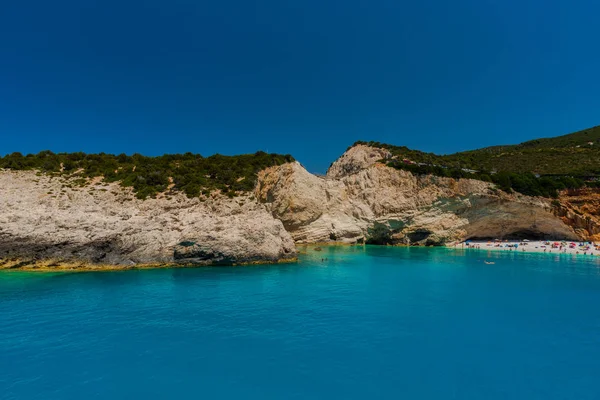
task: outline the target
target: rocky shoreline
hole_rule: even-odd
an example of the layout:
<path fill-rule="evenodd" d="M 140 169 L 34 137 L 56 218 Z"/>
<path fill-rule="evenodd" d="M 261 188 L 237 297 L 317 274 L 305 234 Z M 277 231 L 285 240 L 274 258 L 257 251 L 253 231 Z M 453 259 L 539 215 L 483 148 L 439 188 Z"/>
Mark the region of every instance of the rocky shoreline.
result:
<path fill-rule="evenodd" d="M 46 175 L 33 171 L 0 170 L 0 269 L 57 270 L 104 270 L 213 265 L 241 265 L 261 263 L 293 262 L 297 257 L 296 244 L 323 243 L 413 245 L 443 245 L 468 239 L 527 237 L 531 239 L 551 237 L 569 240 L 592 240 L 600 231 L 599 218 L 586 212 L 600 194 L 589 193 L 558 204 L 549 199 L 502 192 L 489 183 L 471 179 L 456 179 L 414 174 L 387 166 L 377 161 L 391 157 L 388 151 L 359 144 L 351 148 L 331 166 L 325 178 L 311 174 L 296 161 L 260 171 L 254 192 L 232 198 L 218 194 L 189 198 L 180 192 L 168 191 L 148 200 L 137 199 L 129 188 L 95 179 L 82 186 L 76 185 L 67 178 Z"/>
<path fill-rule="evenodd" d="M 154 199 L 139 200 L 127 189 L 115 183 L 107 184 L 99 181 L 83 187 L 72 186 L 68 180 L 39 174 L 32 171 L 1 171 L 0 176 L 0 260 L 18 260 L 23 266 L 44 263 L 79 264 L 127 267 L 151 265 L 209 265 L 261 263 L 295 260 L 296 252 L 294 242 L 282 225 L 248 194 L 233 199 L 223 196 L 215 196 L 207 199 L 187 198 L 183 193 L 163 194 Z"/>
<path fill-rule="evenodd" d="M 267 261 L 263 260 L 250 262 L 228 263 L 221 264 L 213 263 L 197 264 L 183 263 L 179 264 L 175 263 L 138 264 L 132 265 L 102 264 L 96 264 L 83 262 L 54 260 L 50 260 L 46 259 L 37 261 L 26 260 L 4 259 L 0 259 L 0 271 L 17 271 L 40 272 L 81 272 L 120 271 L 145 269 L 178 268 L 191 268 L 211 266 L 240 266 L 259 265 L 292 264 L 298 262 L 298 257 L 281 259 L 276 261 Z"/>

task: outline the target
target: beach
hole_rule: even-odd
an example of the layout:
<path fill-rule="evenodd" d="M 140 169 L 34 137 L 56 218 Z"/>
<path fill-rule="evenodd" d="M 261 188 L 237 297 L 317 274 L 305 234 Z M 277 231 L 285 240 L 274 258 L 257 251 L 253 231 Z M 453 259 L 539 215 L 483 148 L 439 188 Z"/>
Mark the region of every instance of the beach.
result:
<path fill-rule="evenodd" d="M 472 249 L 509 252 L 526 252 L 556 254 L 567 254 L 596 256 L 600 257 L 600 243 L 574 241 L 553 240 L 549 241 L 545 240 L 512 240 L 476 241 L 467 240 L 467 241 L 452 244 L 446 247 L 461 249 Z"/>

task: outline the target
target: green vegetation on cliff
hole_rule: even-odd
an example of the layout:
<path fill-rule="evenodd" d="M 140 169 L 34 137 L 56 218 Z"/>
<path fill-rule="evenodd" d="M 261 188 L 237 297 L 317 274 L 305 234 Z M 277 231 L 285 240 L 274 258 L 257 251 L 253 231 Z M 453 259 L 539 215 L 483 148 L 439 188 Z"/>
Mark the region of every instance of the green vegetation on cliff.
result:
<path fill-rule="evenodd" d="M 376 147 L 385 148 L 400 159 L 405 158 L 415 162 L 439 165 L 455 168 L 464 168 L 482 171 L 490 171 L 520 173 L 530 173 L 544 175 L 569 175 L 583 177 L 600 175 L 600 126 L 558 137 L 538 139 L 529 141 L 516 145 L 496 146 L 446 155 L 439 155 L 409 149 L 404 146 L 396 146 L 374 142 L 356 142 Z"/>
<path fill-rule="evenodd" d="M 551 176 L 539 177 L 530 173 L 516 173 L 503 171 L 498 173 L 480 172 L 471 172 L 465 171 L 459 168 L 446 168 L 439 166 L 408 164 L 394 160 L 390 160 L 387 165 L 394 168 L 408 171 L 416 175 L 424 175 L 428 174 L 443 177 L 448 177 L 458 179 L 462 178 L 475 179 L 493 183 L 500 189 L 507 192 L 515 191 L 530 196 L 539 196 L 557 198 L 560 190 L 569 189 L 578 189 L 593 184 L 578 178 L 567 176 Z"/>
<path fill-rule="evenodd" d="M 123 186 L 132 187 L 138 198 L 154 197 L 158 193 L 166 191 L 171 184 L 171 189 L 185 192 L 188 197 L 195 197 L 201 194 L 207 195 L 214 190 L 219 190 L 232 197 L 238 192 L 249 191 L 253 189 L 256 182 L 257 173 L 265 168 L 293 161 L 293 157 L 289 155 L 268 154 L 261 151 L 254 154 L 231 156 L 215 155 L 208 157 L 190 153 L 149 157 L 136 154 L 129 156 L 124 154 L 116 155 L 107 154 L 63 153 L 56 154 L 50 151 L 43 151 L 37 154 L 22 155 L 21 153 L 13 153 L 0 158 L 0 168 L 16 170 L 38 170 L 46 173 L 60 175 L 75 179 L 81 183 L 85 182 L 84 178 L 103 177 L 106 182 L 120 182 Z"/>
<path fill-rule="evenodd" d="M 416 174 L 430 174 L 446 177 L 476 179 L 495 183 L 500 189 L 510 192 L 511 190 L 533 196 L 556 197 L 559 190 L 580 188 L 584 186 L 597 186 L 600 175 L 600 126 L 558 137 L 533 140 L 516 145 L 496 146 L 446 155 L 438 155 L 410 149 L 404 146 L 396 146 L 374 142 L 358 142 L 357 143 L 390 150 L 394 158 L 385 161 L 388 165 L 395 168 L 409 171 Z"/>

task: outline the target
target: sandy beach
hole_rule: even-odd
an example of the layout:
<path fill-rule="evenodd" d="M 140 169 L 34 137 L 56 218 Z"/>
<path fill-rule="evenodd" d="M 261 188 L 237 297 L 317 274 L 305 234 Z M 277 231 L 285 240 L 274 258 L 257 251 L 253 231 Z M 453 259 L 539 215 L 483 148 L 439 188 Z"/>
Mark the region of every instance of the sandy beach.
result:
<path fill-rule="evenodd" d="M 449 248 L 464 249 L 473 249 L 495 251 L 518 252 L 529 252 L 553 254 L 567 254 L 596 256 L 600 257 L 600 243 L 586 242 L 558 241 L 541 241 L 529 240 L 518 241 L 512 240 L 498 241 L 469 241 L 456 243 L 448 246 Z"/>

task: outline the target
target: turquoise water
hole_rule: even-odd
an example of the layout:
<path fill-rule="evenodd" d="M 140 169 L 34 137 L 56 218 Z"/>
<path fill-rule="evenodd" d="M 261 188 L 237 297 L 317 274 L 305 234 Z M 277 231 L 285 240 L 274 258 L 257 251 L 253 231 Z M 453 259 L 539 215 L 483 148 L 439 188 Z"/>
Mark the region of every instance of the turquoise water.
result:
<path fill-rule="evenodd" d="M 600 399 L 600 260 L 581 257 L 419 248 L 339 247 L 303 255 L 298 265 L 171 269 L 94 273 L 36 274 L 6 271 L 0 275 L 0 399 L 165 399 L 169 398 L 242 399 Z M 495 260 L 492 266 L 482 260 Z"/>

